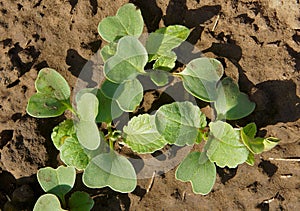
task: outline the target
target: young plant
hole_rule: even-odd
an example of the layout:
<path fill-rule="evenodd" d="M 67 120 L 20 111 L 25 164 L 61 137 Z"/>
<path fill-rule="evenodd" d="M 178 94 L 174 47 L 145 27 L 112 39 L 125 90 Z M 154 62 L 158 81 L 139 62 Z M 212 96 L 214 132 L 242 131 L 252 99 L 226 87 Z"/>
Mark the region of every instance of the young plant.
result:
<path fill-rule="evenodd" d="M 38 181 L 42 188 L 47 194 L 42 195 L 37 201 L 34 207 L 33 211 L 44 211 L 63 210 L 68 207 L 70 211 L 84 211 L 91 210 L 94 204 L 93 198 L 92 200 L 87 193 L 78 191 L 73 193 L 69 199 L 67 204 L 65 199 L 65 195 L 73 188 L 75 182 L 76 174 L 74 167 L 67 167 L 61 166 L 56 169 L 49 167 L 43 168 L 38 171 L 37 175 Z"/>
<path fill-rule="evenodd" d="M 116 16 L 103 19 L 99 24 L 98 29 L 99 33 L 107 43 L 100 52 L 104 62 L 104 68 L 105 80 L 100 82 L 101 88 L 88 88 L 80 90 L 76 95 L 74 107 L 70 102 L 70 90 L 65 80 L 54 69 L 46 68 L 41 70 L 35 84 L 37 92 L 29 101 L 27 111 L 32 116 L 42 118 L 57 116 L 62 114 L 66 110 L 70 110 L 73 114 L 73 119 L 67 119 L 54 128 L 51 137 L 55 146 L 60 152 L 61 160 L 67 165 L 83 171 L 83 182 L 87 187 L 100 188 L 107 186 L 119 192 L 130 192 L 134 190 L 137 182 L 135 170 L 129 160 L 114 151 L 114 144 L 120 140 L 135 152 L 143 154 L 162 149 L 165 145 L 192 146 L 205 142 L 202 152 L 190 152 L 176 170 L 176 179 L 186 182 L 191 181 L 194 193 L 205 194 L 210 192 L 214 184 L 216 176 L 216 166 L 233 168 L 243 163 L 254 164 L 254 155 L 273 148 L 279 141 L 275 138 L 256 138 L 256 125 L 252 123 L 240 128 L 234 128 L 225 120 L 235 120 L 243 118 L 253 112 L 255 104 L 249 100 L 247 95 L 239 91 L 238 85 L 229 77 L 223 77 L 224 71 L 222 64 L 218 60 L 210 58 L 197 58 L 189 62 L 181 72 L 174 72 L 175 63 L 177 59 L 174 49 L 181 45 L 189 35 L 189 29 L 183 26 L 177 25 L 161 28 L 149 35 L 144 46 L 139 40 L 144 26 L 141 12 L 132 4 L 127 4 L 119 9 Z M 139 76 L 148 77 L 158 86 L 162 87 L 168 85 L 170 76 L 181 80 L 186 91 L 195 97 L 205 102 L 210 102 L 215 112 L 216 118 L 207 123 L 207 118 L 201 111 L 199 107 L 188 101 L 171 103 L 162 106 L 152 115 L 146 113 L 133 117 L 121 131 L 116 130 L 111 122 L 126 112 L 134 112 L 143 99 L 143 88 Z M 97 124 L 105 122 L 107 126 L 106 134 L 99 130 Z M 152 71 L 145 70 L 146 65 L 152 65 Z"/>

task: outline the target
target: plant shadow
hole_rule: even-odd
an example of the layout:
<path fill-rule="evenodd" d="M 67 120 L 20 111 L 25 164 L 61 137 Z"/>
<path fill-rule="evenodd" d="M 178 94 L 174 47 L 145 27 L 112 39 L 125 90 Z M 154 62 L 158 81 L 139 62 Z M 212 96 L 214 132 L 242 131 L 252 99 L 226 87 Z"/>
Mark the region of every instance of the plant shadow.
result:
<path fill-rule="evenodd" d="M 173 25 L 177 24 L 184 25 L 189 28 L 193 28 L 198 26 L 209 20 L 216 15 L 221 11 L 221 7 L 220 5 L 208 6 L 203 6 L 199 8 L 195 9 L 188 9 L 186 5 L 186 0 L 171 0 L 168 5 L 166 12 L 166 14 L 163 18 L 164 22 L 166 26 Z"/>
<path fill-rule="evenodd" d="M 80 174 L 77 174 L 75 184 L 72 190 L 72 192 L 79 191 L 84 191 L 88 193 L 93 199 L 95 203 L 93 208 L 91 209 L 94 211 L 102 210 L 105 211 L 115 210 L 116 211 L 129 211 L 131 201 L 127 193 L 121 193 L 114 191 L 111 189 L 107 187 L 103 188 L 92 189 L 85 186 L 82 181 L 82 173 L 78 173 Z"/>
<path fill-rule="evenodd" d="M 163 18 L 164 23 L 166 26 L 178 24 L 183 25 L 187 27 L 191 30 L 190 34 L 186 41 L 180 46 L 174 50 L 176 53 L 179 62 L 183 64 L 187 64 L 192 60 L 203 56 L 201 52 L 195 52 L 194 46 L 198 41 L 201 37 L 204 30 L 204 27 L 200 25 L 210 20 L 215 16 L 219 14 L 221 10 L 221 6 L 219 5 L 207 6 L 203 6 L 199 8 L 195 9 L 188 9 L 186 5 L 186 0 L 171 0 L 168 5 L 166 12 L 166 14 Z"/>
<path fill-rule="evenodd" d="M 79 78 L 83 81 L 88 83 L 87 86 L 88 87 L 96 87 L 98 83 L 97 82 L 93 80 L 94 63 L 92 60 L 88 60 L 82 57 L 76 50 L 72 49 L 68 49 L 66 59 L 66 64 L 70 66 L 68 69 L 71 73 L 73 75 Z"/>
<path fill-rule="evenodd" d="M 159 28 L 159 23 L 161 19 L 163 14 L 161 9 L 158 6 L 155 0 L 146 0 L 148 1 L 140 0 L 130 0 L 129 2 L 134 4 L 139 8 L 140 8 L 144 21 L 149 33 L 154 31 Z"/>
<path fill-rule="evenodd" d="M 202 52 L 211 52 L 222 58 L 226 58 L 237 67 L 239 75 L 238 83 L 241 91 L 246 92 L 252 101 L 256 103 L 256 107 L 253 113 L 247 117 L 237 121 L 241 126 L 249 122 L 255 122 L 259 128 L 269 125 L 274 125 L 280 122 L 284 123 L 297 121 L 300 117 L 300 99 L 297 95 L 297 86 L 293 80 L 269 80 L 255 85 L 249 80 L 243 68 L 239 63 L 239 62 L 242 57 L 242 48 L 236 44 L 234 40 L 229 39 L 229 43 L 212 43 L 212 46 Z"/>

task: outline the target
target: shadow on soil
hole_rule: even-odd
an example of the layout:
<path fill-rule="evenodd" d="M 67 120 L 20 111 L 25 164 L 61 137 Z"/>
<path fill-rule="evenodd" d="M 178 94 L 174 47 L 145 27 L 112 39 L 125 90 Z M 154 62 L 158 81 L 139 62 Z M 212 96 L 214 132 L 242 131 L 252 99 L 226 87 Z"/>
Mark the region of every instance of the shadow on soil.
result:
<path fill-rule="evenodd" d="M 213 43 L 210 48 L 204 50 L 203 53 L 207 52 L 211 52 L 220 57 L 221 62 L 224 57 L 234 64 L 238 69 L 239 75 L 239 79 L 238 83 L 241 91 L 248 93 L 250 99 L 256 103 L 256 107 L 253 113 L 239 122 L 244 123 L 252 121 L 256 123 L 258 127 L 264 127 L 268 125 L 273 125 L 279 122 L 294 122 L 300 118 L 300 98 L 296 95 L 297 87 L 295 83 L 291 80 L 271 80 L 267 81 L 254 85 L 248 78 L 243 67 L 238 63 L 242 57 L 242 50 L 240 46 L 236 45 L 234 40 L 229 39 L 227 43 Z"/>

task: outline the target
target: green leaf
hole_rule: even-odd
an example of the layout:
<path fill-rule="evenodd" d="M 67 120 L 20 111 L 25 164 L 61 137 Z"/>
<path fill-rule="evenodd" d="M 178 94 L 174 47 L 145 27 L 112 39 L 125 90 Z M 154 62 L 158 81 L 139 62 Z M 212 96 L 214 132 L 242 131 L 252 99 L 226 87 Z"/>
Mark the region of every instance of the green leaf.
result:
<path fill-rule="evenodd" d="M 104 122 L 109 123 L 114 119 L 122 115 L 123 112 L 119 107 L 116 101 L 111 99 L 111 97 L 106 97 L 108 96 L 104 95 L 103 90 L 113 95 L 115 91 L 115 90 L 118 86 L 119 85 L 108 81 L 106 79 L 101 88 L 102 89 L 93 88 L 89 88 L 81 89 L 76 95 L 76 102 L 78 102 L 82 95 L 86 93 L 90 93 L 94 94 L 97 98 L 99 103 L 98 104 L 98 113 L 96 117 L 96 122 Z"/>
<path fill-rule="evenodd" d="M 28 114 L 34 117 L 42 118 L 55 117 L 63 114 L 65 110 L 71 107 L 69 100 L 70 94 L 70 89 L 66 81 L 59 73 L 52 69 L 48 68 L 45 68 L 40 71 L 36 80 L 35 85 L 37 93 L 30 97 L 26 110 Z"/>
<path fill-rule="evenodd" d="M 72 188 L 74 186 L 76 175 L 75 169 L 72 167 L 67 167 L 61 166 L 56 169 L 49 167 L 42 168 L 38 170 L 37 175 L 38 181 L 44 191 L 48 193 L 52 193 L 58 196 L 59 196 L 60 199 L 64 201 L 64 198 L 65 194 L 69 192 Z"/>
<path fill-rule="evenodd" d="M 124 142 L 134 151 L 140 153 L 151 153 L 164 147 L 167 143 L 164 139 L 159 133 L 156 128 L 154 120 L 155 120 L 155 117 L 148 114 L 144 114 L 136 117 L 133 117 L 128 123 L 128 125 L 123 128 L 123 130 L 125 134 L 125 138 Z"/>
<path fill-rule="evenodd" d="M 251 166 L 254 166 L 255 162 L 255 158 L 253 153 L 250 152 L 246 161 L 247 164 Z"/>
<path fill-rule="evenodd" d="M 246 147 L 254 154 L 258 154 L 262 152 L 263 152 L 264 148 L 264 143 L 263 145 L 264 140 L 263 138 L 257 137 L 255 138 L 256 131 L 254 132 L 253 126 L 246 126 L 246 128 L 242 128 L 241 131 L 241 138 Z M 254 128 L 256 129 L 256 127 Z M 247 135 L 248 134 L 250 135 Z"/>
<path fill-rule="evenodd" d="M 99 103 L 99 107 L 98 114 L 96 118 L 96 122 L 104 122 L 109 123 L 114 119 L 120 117 L 123 113 L 123 111 L 120 107 L 116 101 L 117 100 L 110 99 L 103 94 L 102 90 L 100 90 L 97 92 L 97 96 Z"/>
<path fill-rule="evenodd" d="M 247 148 L 244 144 L 240 142 L 240 133 L 238 130 L 234 130 L 231 125 L 225 122 L 219 121 L 209 123 L 210 133 L 208 142 L 207 150 L 207 155 L 211 162 L 216 162 L 217 166 L 223 167 L 227 166 L 230 168 L 235 168 L 239 164 L 243 163 L 247 160 L 249 152 Z"/>
<path fill-rule="evenodd" d="M 251 152 L 255 154 L 258 154 L 263 152 L 264 150 L 264 146 L 263 141 L 264 143 L 264 138 L 257 137 L 255 138 L 251 138 L 246 135 L 245 134 L 242 130 L 241 133 L 241 137 L 243 141 L 243 142 L 245 145 L 250 151 Z"/>
<path fill-rule="evenodd" d="M 168 71 L 172 70 L 175 66 L 175 61 L 176 63 L 177 58 L 176 54 L 172 51 L 168 54 L 166 52 L 166 55 L 158 57 L 153 65 L 153 69 L 158 70 Z"/>
<path fill-rule="evenodd" d="M 118 45 L 114 42 L 113 42 L 109 43 L 110 44 L 104 46 L 101 50 L 100 53 L 104 63 L 105 62 L 108 60 L 108 59 L 116 54 L 117 46 Z"/>
<path fill-rule="evenodd" d="M 245 134 L 246 135 L 251 138 L 255 138 L 255 136 L 257 132 L 257 128 L 255 123 L 250 123 L 248 124 L 244 127 L 242 129 Z"/>
<path fill-rule="evenodd" d="M 184 182 L 191 182 L 193 191 L 194 193 L 199 194 L 205 195 L 209 193 L 212 189 L 215 182 L 216 176 L 216 168 L 213 162 L 206 158 L 206 162 L 202 163 L 199 162 L 200 156 L 204 153 L 196 152 L 192 152 L 187 155 L 187 156 L 181 163 L 177 169 L 175 174 L 176 178 L 177 179 Z"/>
<path fill-rule="evenodd" d="M 202 130 L 198 130 L 198 135 L 195 143 L 200 144 L 203 140 L 207 140 L 207 137 L 208 133 L 207 135 L 208 132 Z"/>
<path fill-rule="evenodd" d="M 169 73 L 164 71 L 156 70 L 157 71 L 152 71 L 147 73 L 150 77 L 153 83 L 158 86 L 166 86 L 164 85 L 168 84 L 169 80 Z"/>
<path fill-rule="evenodd" d="M 67 119 L 62 122 L 57 126 L 54 128 L 52 133 L 51 134 L 51 138 L 54 144 L 57 149 L 60 149 L 61 147 L 64 143 L 66 139 L 66 138 L 71 137 L 76 135 L 76 132 L 74 126 L 73 120 L 71 120 Z"/>
<path fill-rule="evenodd" d="M 268 151 L 275 147 L 278 143 L 279 143 L 280 139 L 273 137 L 267 137 L 269 138 L 265 138 L 263 142 L 264 146 L 264 151 Z"/>
<path fill-rule="evenodd" d="M 135 110 L 138 105 L 139 105 L 143 98 L 143 87 L 139 81 L 140 80 L 134 79 L 133 80 L 125 81 L 121 84 L 120 85 L 116 91 L 116 92 L 113 99 L 115 99 L 121 109 L 126 112 L 131 112 Z"/>
<path fill-rule="evenodd" d="M 99 105 L 97 97 L 94 94 L 90 93 L 84 93 L 80 98 L 78 102 L 77 100 L 77 112 L 79 116 L 80 120 L 87 121 L 94 121 L 96 116 L 97 116 L 98 110 L 98 105 Z"/>
<path fill-rule="evenodd" d="M 177 74 L 182 77 L 184 87 L 189 93 L 198 98 L 204 101 L 209 102 L 215 101 L 217 97 L 216 88 L 218 82 L 222 76 L 224 72 L 223 66 L 218 60 L 211 58 L 198 58 L 191 61 L 181 73 Z"/>
<path fill-rule="evenodd" d="M 112 99 L 117 103 L 119 108 L 124 111 L 129 112 L 131 112 L 135 110 L 138 105 L 139 105 L 143 98 L 143 87 L 139 81 L 138 79 L 134 79 L 130 80 L 126 80 L 120 84 L 116 84 L 109 81 L 105 81 L 100 89 L 103 90 L 103 94 Z M 117 109 L 115 112 L 118 113 Z"/>
<path fill-rule="evenodd" d="M 156 127 L 158 131 L 164 138 L 168 143 L 177 145 L 182 146 L 186 144 L 190 145 L 194 144 L 197 140 L 198 134 L 198 129 L 206 127 L 206 119 L 205 115 L 201 112 L 199 108 L 190 102 L 174 102 L 174 103 L 161 106 L 158 110 L 155 115 L 155 121 Z"/>
<path fill-rule="evenodd" d="M 145 73 L 144 68 L 148 60 L 148 56 L 146 51 L 144 47 L 136 37 L 127 36 L 120 39 L 117 46 L 117 50 L 116 54 L 108 59 L 104 65 L 104 71 L 107 78 L 111 81 L 117 83 L 121 83 L 125 80 L 130 80 L 135 78 L 138 74 Z"/>
<path fill-rule="evenodd" d="M 100 144 L 98 148 L 93 150 L 89 150 L 85 148 L 84 149 L 85 154 L 89 157 L 89 161 L 90 160 L 98 155 L 103 153 L 107 153 L 109 150 L 107 143 L 107 142 L 103 141 L 105 140 L 105 137 L 102 131 L 99 131 L 100 137 L 101 139 Z"/>
<path fill-rule="evenodd" d="M 77 139 L 78 137 L 79 142 L 82 146 L 83 147 L 88 149 L 91 150 L 97 149 L 100 144 L 100 141 L 99 130 L 95 122 L 90 121 L 86 121 L 82 120 L 75 124 Z"/>
<path fill-rule="evenodd" d="M 87 155 L 82 147 L 78 141 L 76 137 L 69 137 L 67 138 L 66 138 L 65 142 L 62 146 L 60 150 L 60 157 L 61 159 L 66 165 L 75 167 L 76 169 L 81 170 L 85 169 L 88 163 L 89 163 L 89 159 Z"/>
<path fill-rule="evenodd" d="M 240 119 L 252 113 L 255 108 L 255 103 L 249 100 L 248 96 L 244 93 L 240 92 L 238 86 L 231 78 L 227 77 L 221 81 L 217 88 L 218 96 L 216 101 L 215 106 L 219 119 L 224 118 L 229 120 L 233 120 Z"/>
<path fill-rule="evenodd" d="M 134 169 L 132 165 L 125 157 L 118 155 L 114 152 L 104 153 L 97 156 L 92 159 L 85 170 L 83 174 L 83 182 L 87 187 L 92 188 L 101 188 L 107 186 L 116 191 L 124 193 L 131 192 L 135 189 L 137 183 L 136 178 L 136 174 Z"/>
<path fill-rule="evenodd" d="M 58 198 L 55 195 L 51 194 L 45 194 L 41 196 L 40 196 L 35 205 L 33 209 L 33 211 L 65 211 L 65 210 L 61 208 L 60 202 Z"/>
<path fill-rule="evenodd" d="M 68 100 L 70 96 L 70 90 L 69 86 L 67 82 L 58 72 L 53 69 L 49 68 L 42 68 L 44 69 L 40 70 L 37 78 L 35 84 L 36 90 L 41 93 L 50 93 L 54 95 L 52 96 L 58 100 Z"/>
<path fill-rule="evenodd" d="M 79 142 L 83 147 L 88 149 L 91 150 L 96 149 L 100 144 L 100 138 L 99 131 L 97 125 L 95 121 L 96 115 L 97 117 L 99 103 L 98 102 L 97 98 L 94 94 L 90 93 L 86 93 L 82 95 L 77 103 L 77 112 L 79 116 L 79 122 L 76 122 L 75 126 L 76 130 L 76 134 L 78 138 Z"/>
<path fill-rule="evenodd" d="M 169 70 L 175 66 L 176 54 L 171 50 L 177 47 L 185 40 L 186 40 L 189 34 L 189 29 L 184 26 L 178 25 L 173 25 L 167 27 L 161 28 L 150 34 L 147 40 L 146 44 L 146 48 L 149 55 L 149 61 L 157 60 L 154 65 L 154 69 Z"/>
<path fill-rule="evenodd" d="M 84 89 L 80 89 L 76 94 L 75 97 L 75 101 L 78 102 L 79 102 L 82 96 L 87 93 L 92 93 L 93 95 L 97 95 L 98 91 L 100 90 L 96 88 L 82 88 Z"/>
<path fill-rule="evenodd" d="M 69 200 L 69 203 L 70 211 L 88 211 L 92 209 L 94 205 L 94 203 L 93 199 L 89 196 L 90 195 L 84 192 L 81 192 L 77 191 L 72 194 Z"/>
<path fill-rule="evenodd" d="M 129 35 L 139 37 L 142 33 L 144 25 L 143 19 L 140 10 L 136 8 L 133 4 L 126 4 L 120 8 L 117 12 L 116 16 L 111 16 L 104 19 L 99 23 L 98 27 L 98 31 L 100 35 L 104 40 L 108 42 L 112 42 L 117 40 L 124 36 Z"/>
<path fill-rule="evenodd" d="M 108 98 L 110 99 L 114 99 L 115 97 L 114 98 L 117 89 L 119 88 L 120 84 L 116 83 L 114 83 L 106 79 L 101 86 L 101 90 L 104 95 Z"/>

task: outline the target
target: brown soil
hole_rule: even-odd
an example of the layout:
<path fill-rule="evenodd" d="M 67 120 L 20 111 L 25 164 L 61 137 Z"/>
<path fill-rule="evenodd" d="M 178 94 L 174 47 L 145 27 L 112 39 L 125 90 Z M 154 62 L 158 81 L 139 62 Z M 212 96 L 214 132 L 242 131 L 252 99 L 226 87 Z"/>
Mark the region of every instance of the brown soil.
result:
<path fill-rule="evenodd" d="M 99 190 L 88 190 L 94 197 L 96 204 L 94 210 L 300 210 L 300 162 L 271 160 L 270 158 L 300 158 L 300 4 L 298 0 L 283 1 L 279 0 L 266 1 L 262 0 L 172 0 L 168 1 L 156 0 L 132 0 L 141 9 L 146 25 L 145 31 L 152 31 L 163 25 L 181 24 L 191 28 L 192 32 L 189 41 L 197 46 L 206 56 L 219 58 L 224 63 L 226 74 L 238 80 L 241 90 L 249 94 L 252 100 L 257 103 L 257 108 L 252 115 L 241 121 L 232 123 L 242 125 L 247 121 L 254 121 L 259 127 L 261 136 L 275 136 L 281 139 L 280 145 L 270 151 L 256 157 L 256 163 L 253 168 L 244 164 L 235 169 L 218 169 L 218 177 L 212 192 L 206 196 L 196 195 L 192 193 L 190 184 L 176 181 L 173 170 L 155 178 L 152 188 L 147 194 L 146 190 L 150 179 L 139 180 L 137 189 L 131 194 L 119 194 L 107 188 Z M 34 81 L 39 70 L 44 67 L 51 67 L 59 71 L 74 88 L 81 69 L 84 65 L 103 43 L 97 32 L 97 25 L 101 19 L 109 15 L 114 15 L 119 7 L 128 1 L 122 0 L 107 1 L 93 0 L 86 1 L 70 0 L 66 1 L 56 0 L 0 0 L 0 176 L 0 209 L 31 210 L 34 202 L 42 192 L 35 179 L 36 169 L 49 165 L 54 167 L 58 165 L 56 159 L 57 153 L 50 140 L 51 129 L 63 118 L 45 119 L 36 119 L 27 115 L 25 110 L 28 99 L 34 92 Z M 218 25 L 213 29 L 218 18 Z"/>

